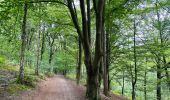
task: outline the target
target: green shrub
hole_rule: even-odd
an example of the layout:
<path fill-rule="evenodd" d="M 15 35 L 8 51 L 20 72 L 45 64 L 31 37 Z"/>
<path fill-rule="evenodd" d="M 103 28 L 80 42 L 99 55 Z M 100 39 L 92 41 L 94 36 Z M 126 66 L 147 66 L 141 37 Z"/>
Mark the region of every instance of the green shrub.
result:
<path fill-rule="evenodd" d="M 24 77 L 24 81 L 26 85 L 33 87 L 35 87 L 37 83 L 40 79 L 39 80 L 38 76 L 31 75 L 27 75 Z"/>
<path fill-rule="evenodd" d="M 1 57 L 0 58 L 0 64 L 4 64 L 5 63 L 5 59 Z"/>
<path fill-rule="evenodd" d="M 16 92 L 27 90 L 31 88 L 29 87 L 24 85 L 13 83 L 14 84 L 10 84 L 7 88 L 7 92 L 12 93 L 13 94 L 14 93 L 18 93 Z"/>
<path fill-rule="evenodd" d="M 27 86 L 34 87 L 36 87 L 38 81 L 40 80 L 38 76 L 30 75 L 25 75 L 24 77 L 23 84 Z M 17 82 L 17 83 L 21 83 L 18 77 Z"/>
<path fill-rule="evenodd" d="M 48 77 L 53 77 L 54 75 L 54 73 L 48 72 L 44 74 Z"/>
<path fill-rule="evenodd" d="M 45 80 L 46 78 L 44 74 L 40 74 L 39 77 L 40 79 Z"/>
<path fill-rule="evenodd" d="M 25 74 L 35 74 L 35 70 L 34 69 L 29 67 L 25 67 Z"/>
<path fill-rule="evenodd" d="M 3 64 L 4 65 L 0 65 L 0 70 L 4 70 L 12 72 L 17 72 L 18 70 L 16 66 L 14 66 Z"/>

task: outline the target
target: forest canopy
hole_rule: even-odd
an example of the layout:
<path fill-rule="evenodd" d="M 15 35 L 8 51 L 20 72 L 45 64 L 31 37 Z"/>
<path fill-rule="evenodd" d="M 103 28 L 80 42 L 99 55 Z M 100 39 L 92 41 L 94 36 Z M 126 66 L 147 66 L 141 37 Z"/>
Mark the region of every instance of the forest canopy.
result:
<path fill-rule="evenodd" d="M 107 97 L 111 97 L 112 93 L 134 100 L 170 100 L 170 0 L 0 0 L 0 77 L 1 75 L 1 71 L 7 67 L 6 65 L 17 66 L 16 79 L 19 84 L 25 84 L 25 79 L 28 75 L 39 76 L 43 74 L 57 74 L 76 80 L 77 84 L 86 85 L 86 97 L 90 100 L 100 100 L 101 98 L 100 91 Z"/>

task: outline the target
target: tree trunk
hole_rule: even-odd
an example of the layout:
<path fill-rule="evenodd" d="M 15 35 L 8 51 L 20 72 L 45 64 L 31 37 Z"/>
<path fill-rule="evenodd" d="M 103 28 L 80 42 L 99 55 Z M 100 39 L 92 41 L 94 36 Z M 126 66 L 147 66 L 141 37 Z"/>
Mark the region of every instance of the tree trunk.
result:
<path fill-rule="evenodd" d="M 106 68 L 108 80 L 108 93 L 110 91 L 111 87 L 110 86 L 109 77 L 109 73 L 110 59 L 110 55 L 111 51 L 110 48 L 111 50 L 110 43 L 110 32 L 108 28 L 106 31 Z M 108 27 L 110 27 L 109 25 Z"/>
<path fill-rule="evenodd" d="M 99 77 L 98 79 L 99 73 L 100 72 L 95 73 L 97 72 L 88 71 L 87 78 L 87 88 L 86 95 L 88 99 L 89 100 L 100 100 L 99 85 L 99 79 L 98 81 Z"/>
<path fill-rule="evenodd" d="M 44 49 L 45 43 L 45 36 L 46 38 L 45 31 L 45 25 L 43 31 L 42 35 L 42 39 L 41 50 L 40 59 L 42 62 L 43 58 L 44 51 L 45 47 Z"/>
<path fill-rule="evenodd" d="M 103 59 L 103 66 L 104 64 L 103 70 L 104 68 L 103 75 L 104 89 L 104 94 L 105 96 L 109 96 L 109 91 L 108 87 L 109 89 L 108 84 L 108 67 L 106 63 L 107 61 L 106 62 L 107 57 L 106 59 L 107 55 L 106 48 L 106 35 L 104 31 L 103 32 L 103 42 L 104 40 L 103 45 L 103 50 L 104 54 Z"/>
<path fill-rule="evenodd" d="M 51 74 L 53 72 L 53 68 L 51 64 L 53 55 L 53 51 L 51 45 L 50 47 L 49 60 L 50 70 Z"/>
<path fill-rule="evenodd" d="M 132 100 L 136 100 L 135 85 L 136 87 L 137 77 L 137 62 L 136 49 L 136 23 L 134 19 L 134 38 L 133 36 L 134 40 L 133 38 L 134 46 L 134 65 L 135 63 L 134 68 L 134 73 L 136 74 L 132 75 Z M 134 76 L 134 77 L 133 78 L 133 76 Z"/>
<path fill-rule="evenodd" d="M 81 39 L 82 44 L 84 52 L 85 59 L 85 63 L 87 72 L 87 90 L 86 92 L 88 100 L 98 100 L 100 99 L 99 90 L 99 79 L 98 81 L 99 72 L 100 62 L 103 55 L 102 49 L 101 46 L 102 45 L 101 41 L 102 31 L 104 27 L 103 26 L 103 21 L 104 23 L 102 16 L 104 16 L 104 10 L 105 0 L 98 0 L 97 5 L 95 0 L 93 1 L 94 7 L 95 8 L 96 8 L 95 12 L 96 16 L 96 36 L 95 49 L 95 53 L 93 57 L 92 52 L 90 44 L 91 38 L 90 39 L 90 34 L 88 30 L 88 25 L 89 25 L 87 21 L 90 21 L 90 19 L 88 19 L 90 15 L 89 10 L 86 11 L 85 8 L 85 2 L 84 0 L 80 0 L 80 6 L 82 21 L 82 30 L 81 32 L 80 26 L 78 22 L 78 16 L 77 18 L 76 8 L 74 4 L 74 1 L 70 0 L 67 0 L 68 7 L 72 18 L 72 20 L 79 36 Z M 91 58 L 94 57 L 94 59 Z M 88 14 L 88 18 L 87 16 Z M 88 5 L 89 7 L 89 4 Z M 90 29 L 90 26 L 89 27 Z"/>
<path fill-rule="evenodd" d="M 161 59 L 162 57 L 159 58 L 158 56 L 157 61 L 157 100 L 161 100 L 161 72 L 162 74 L 161 69 L 162 71 L 161 64 Z M 159 33 L 160 38 L 161 42 L 160 41 L 161 47 L 163 47 L 163 43 L 162 32 L 161 24 L 159 11 L 158 8 L 159 10 L 158 6 L 158 2 L 159 4 L 158 0 L 156 0 L 155 7 L 156 5 L 156 7 L 157 21 Z"/>
<path fill-rule="evenodd" d="M 132 84 L 132 100 L 136 100 L 136 96 L 135 89 L 135 85 L 133 81 Z"/>
<path fill-rule="evenodd" d="M 24 71 L 25 57 L 26 42 L 26 27 L 27 13 L 28 8 L 26 7 L 28 6 L 26 2 L 25 1 L 24 8 L 24 13 L 22 27 L 22 33 L 21 38 L 22 42 L 21 46 L 20 61 L 20 65 L 19 76 L 19 80 L 23 85 L 24 75 Z"/>
<path fill-rule="evenodd" d="M 161 67 L 159 63 L 157 66 L 157 100 L 161 100 Z M 158 60 L 159 60 L 159 59 L 158 58 Z"/>
<path fill-rule="evenodd" d="M 79 50 L 78 57 L 78 61 L 77 72 L 76 77 L 77 81 L 77 85 L 79 85 L 81 74 L 81 68 L 82 54 L 82 50 L 81 41 L 79 37 L 78 39 L 78 44 Z"/>
<path fill-rule="evenodd" d="M 122 86 L 122 96 L 124 96 L 124 78 L 125 78 L 124 74 L 124 70 L 123 69 L 123 73 Z"/>
<path fill-rule="evenodd" d="M 145 68 L 144 80 L 144 100 L 147 100 L 147 90 L 146 85 L 147 81 L 146 77 L 147 79 L 147 73 Z"/>
<path fill-rule="evenodd" d="M 39 60 L 40 56 L 39 58 L 40 50 L 40 41 L 41 27 L 41 22 L 39 22 L 39 29 L 37 43 L 37 58 L 36 65 L 35 74 L 38 75 L 39 75 Z"/>
<path fill-rule="evenodd" d="M 51 64 L 53 57 L 55 49 L 54 51 L 53 48 L 55 40 L 55 36 L 51 35 L 48 36 L 49 47 L 50 51 L 49 49 L 49 59 L 50 71 L 52 74 L 53 70 L 53 66 Z"/>

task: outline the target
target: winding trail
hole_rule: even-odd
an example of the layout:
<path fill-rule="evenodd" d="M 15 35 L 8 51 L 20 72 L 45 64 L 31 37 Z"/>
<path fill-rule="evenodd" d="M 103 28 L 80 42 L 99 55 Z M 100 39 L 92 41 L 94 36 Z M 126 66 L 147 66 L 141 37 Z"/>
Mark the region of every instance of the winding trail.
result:
<path fill-rule="evenodd" d="M 52 78 L 48 78 L 47 80 L 41 82 L 38 87 L 34 90 L 26 91 L 21 93 L 17 98 L 13 99 L 7 99 L 10 100 L 86 100 L 85 97 L 85 87 L 81 86 L 77 86 L 75 82 L 72 81 L 67 79 L 60 75 L 56 75 L 56 76 Z M 112 94 L 112 99 L 106 98 L 101 99 L 103 100 L 128 100 L 124 98 L 123 97 Z"/>
<path fill-rule="evenodd" d="M 32 99 L 35 100 L 85 100 L 84 97 L 85 97 L 84 93 L 85 94 L 83 89 L 81 87 L 77 87 L 74 83 L 68 80 L 67 80 L 62 76 L 57 76 L 55 77 L 49 79 L 49 80 L 42 83 L 38 91 L 38 92 L 37 96 Z"/>

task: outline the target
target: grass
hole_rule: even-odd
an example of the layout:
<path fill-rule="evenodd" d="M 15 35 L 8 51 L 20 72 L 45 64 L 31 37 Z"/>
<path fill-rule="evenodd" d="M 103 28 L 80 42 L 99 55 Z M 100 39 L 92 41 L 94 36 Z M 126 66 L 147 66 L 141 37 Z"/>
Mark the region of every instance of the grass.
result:
<path fill-rule="evenodd" d="M 18 70 L 19 69 L 15 66 L 13 66 L 5 64 L 0 64 L 0 70 L 3 70 L 11 72 L 17 72 Z"/>
<path fill-rule="evenodd" d="M 74 73 L 71 73 L 67 74 L 66 78 L 67 78 L 71 80 L 76 81 L 76 75 Z M 80 78 L 80 84 L 85 85 L 86 85 L 86 79 L 84 78 Z"/>
<path fill-rule="evenodd" d="M 12 84 L 10 84 L 7 88 L 7 92 L 11 94 L 17 93 L 21 91 L 25 91 L 26 90 L 31 89 L 31 87 L 25 85 L 14 83 Z"/>

